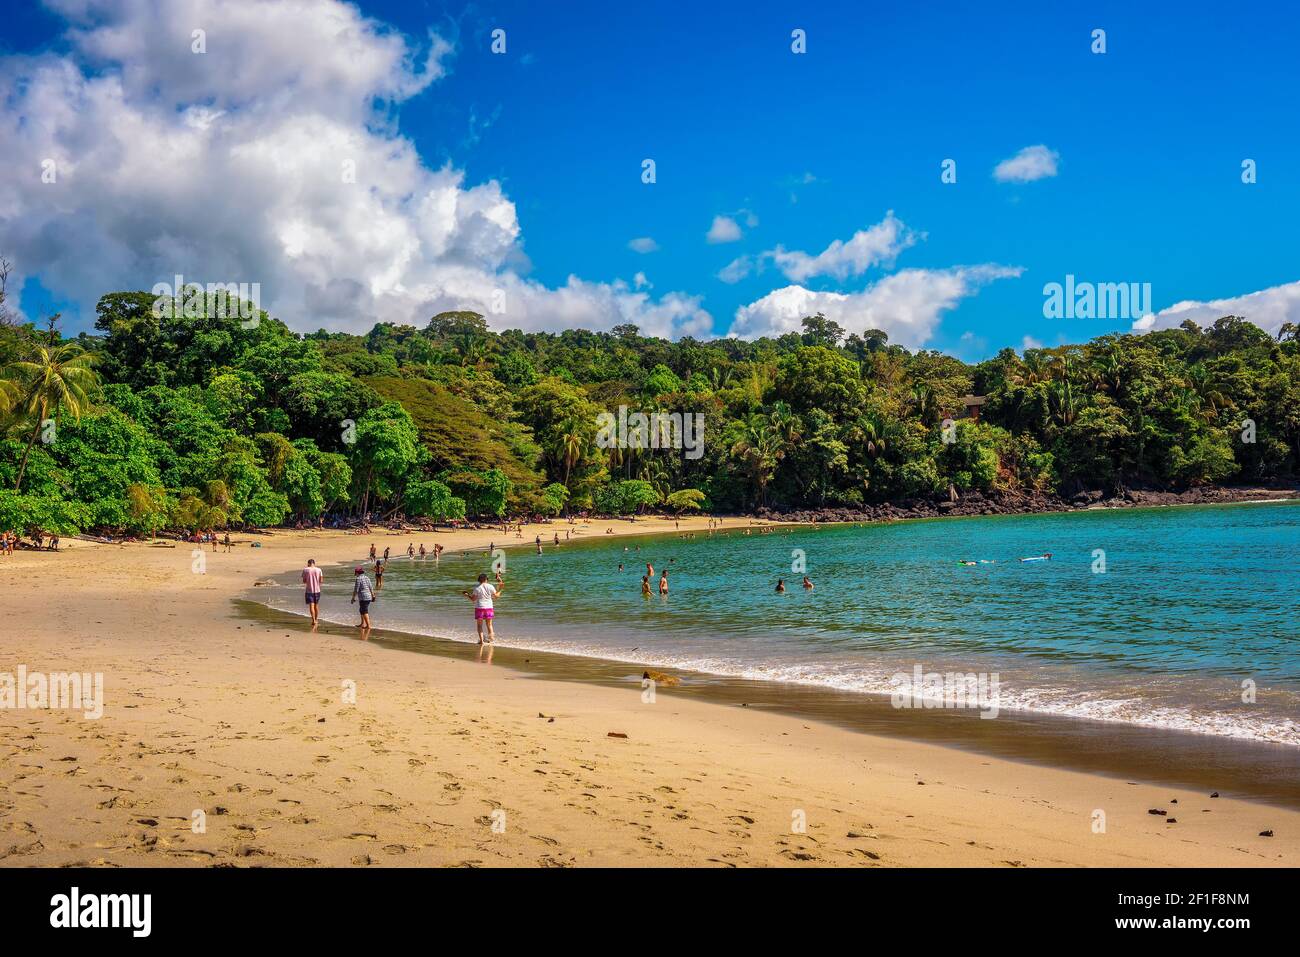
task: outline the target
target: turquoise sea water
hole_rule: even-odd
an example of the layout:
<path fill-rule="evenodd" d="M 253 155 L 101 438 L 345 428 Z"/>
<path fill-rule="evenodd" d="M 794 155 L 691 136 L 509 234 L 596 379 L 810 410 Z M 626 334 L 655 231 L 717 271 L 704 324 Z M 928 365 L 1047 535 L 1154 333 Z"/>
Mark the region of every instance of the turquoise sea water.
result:
<path fill-rule="evenodd" d="M 504 538 L 506 586 L 497 606 L 498 643 L 694 672 L 824 686 L 869 694 L 890 694 L 919 665 L 926 672 L 997 673 L 998 707 L 1300 745 L 1300 505 L 1293 503 L 1093 511 L 1056 515 L 962 518 L 874 525 L 784 529 L 746 535 L 742 522 L 725 524 L 720 534 L 612 539 L 597 525 L 551 527 L 575 539 L 537 555 L 533 544 Z M 472 605 L 459 595 L 491 561 L 485 553 L 445 553 L 440 562 L 405 558 L 406 539 L 383 538 L 396 554 L 373 612 L 377 627 L 473 641 Z M 328 569 L 322 613 L 327 619 L 350 623 L 350 568 Z M 669 572 L 670 596 L 643 598 L 639 584 L 647 561 Z M 287 581 L 268 603 L 301 612 L 299 593 Z M 800 551 L 816 590 L 800 588 Z M 1052 560 L 1024 564 L 1017 559 L 1047 552 Z M 786 594 L 773 590 L 778 577 L 786 579 Z M 1255 702 L 1241 700 L 1253 682 Z M 438 536 L 411 539 L 431 546 Z"/>

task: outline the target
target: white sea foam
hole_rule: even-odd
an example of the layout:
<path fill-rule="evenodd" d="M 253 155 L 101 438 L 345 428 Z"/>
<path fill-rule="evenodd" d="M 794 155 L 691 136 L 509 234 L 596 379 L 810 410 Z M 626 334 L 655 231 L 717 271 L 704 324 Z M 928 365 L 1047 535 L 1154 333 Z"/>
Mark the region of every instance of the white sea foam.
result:
<path fill-rule="evenodd" d="M 1196 710 L 1190 707 L 1163 705 L 1148 698 L 1127 694 L 1118 696 L 1105 688 L 1087 690 L 1003 672 L 997 703 L 999 710 L 1042 714 L 1067 718 L 1134 725 L 1300 747 L 1300 722 L 1270 713 L 1252 713 L 1246 710 Z M 855 661 L 823 662 L 746 661 L 694 651 L 673 652 L 642 646 L 634 652 L 620 645 L 524 636 L 507 632 L 496 639 L 496 646 L 619 662 L 721 677 L 784 683 L 890 697 L 898 688 L 899 663 L 874 666 Z M 474 628 L 450 624 L 434 630 L 398 621 L 383 627 L 411 635 L 477 644 Z M 305 617 L 306 610 L 263 601 L 266 606 Z M 338 624 L 354 624 L 321 612 L 321 619 Z"/>

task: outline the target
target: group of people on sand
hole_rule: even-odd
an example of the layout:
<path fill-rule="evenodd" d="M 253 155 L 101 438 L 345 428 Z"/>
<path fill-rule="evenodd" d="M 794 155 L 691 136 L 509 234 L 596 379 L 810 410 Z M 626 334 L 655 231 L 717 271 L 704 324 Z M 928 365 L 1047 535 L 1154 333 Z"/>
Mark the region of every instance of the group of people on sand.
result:
<path fill-rule="evenodd" d="M 43 532 L 37 531 L 31 535 L 36 550 L 58 551 L 61 539 L 57 534 L 51 534 L 47 539 Z M 20 543 L 21 536 L 9 529 L 9 531 L 0 532 L 0 555 L 11 556 Z"/>

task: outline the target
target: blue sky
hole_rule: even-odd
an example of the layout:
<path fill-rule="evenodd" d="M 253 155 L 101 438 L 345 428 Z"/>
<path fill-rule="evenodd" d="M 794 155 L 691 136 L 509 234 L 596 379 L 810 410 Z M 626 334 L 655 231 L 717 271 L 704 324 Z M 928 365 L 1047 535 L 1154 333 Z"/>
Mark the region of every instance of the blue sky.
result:
<path fill-rule="evenodd" d="M 946 272 L 958 267 L 1014 267 L 1021 274 L 968 281 L 941 306 L 899 302 L 897 309 L 932 308 L 933 320 L 899 329 L 902 337 L 976 360 L 1004 346 L 1077 341 L 1132 325 L 1130 318 L 1045 320 L 1042 286 L 1071 274 L 1085 281 L 1151 283 L 1154 310 L 1266 292 L 1241 304 L 1266 328 L 1297 316 L 1294 225 L 1300 218 L 1300 137 L 1294 117 L 1300 67 L 1291 47 L 1300 16 L 1291 10 L 1234 10 L 1209 4 L 1001 4 L 993 15 L 967 4 L 887 5 L 852 3 L 474 3 L 364 2 L 360 12 L 404 36 L 413 58 L 428 52 L 430 30 L 449 44 L 438 78 L 363 121 L 378 136 L 409 141 L 427 169 L 461 171 L 464 191 L 495 182 L 517 218 L 507 257 L 492 252 L 475 268 L 524 276 L 535 294 L 564 287 L 571 275 L 602 288 L 632 290 L 647 298 L 622 309 L 626 319 L 671 293 L 692 301 L 668 332 L 727 333 L 740 310 L 791 284 L 815 293 L 863 293 L 899 270 Z M 61 13 L 10 7 L 0 53 L 68 57 L 88 79 L 131 69 L 130 58 L 88 57 L 63 35 L 69 24 Z M 772 251 L 814 255 L 884 221 L 890 210 L 912 239 L 865 268 L 790 277 Z M 58 305 L 83 324 L 88 293 L 62 270 L 19 258 L 25 311 Z M 995 165 L 1040 143 L 1055 156 L 1055 174 L 1027 182 L 998 182 Z M 285 305 L 272 309 L 298 328 L 357 324 L 345 317 L 314 324 L 300 315 L 319 295 L 287 291 L 295 280 L 283 273 L 267 283 Z M 122 255 L 115 288 L 152 285 L 165 263 Z M 564 303 L 529 306 L 523 323 L 494 319 L 495 326 L 555 327 Z M 743 234 L 735 242 L 711 243 L 705 239 L 715 216 L 731 216 Z M 717 274 L 744 256 L 764 267 L 731 284 Z M 357 263 L 359 285 L 384 268 L 382 251 Z M 57 211 L 65 219 L 100 214 L 75 198 Z M 187 276 L 203 272 L 202 240 L 196 238 Z M 791 29 L 807 31 L 807 53 L 791 53 Z M 612 325 L 620 317 L 591 304 L 592 324 Z M 491 53 L 492 29 L 506 30 L 506 54 Z M 1258 183 L 1242 184 L 1241 162 L 1258 163 Z M 871 323 L 889 325 L 890 299 L 877 304 Z M 943 160 L 956 160 L 957 183 L 940 182 Z M 656 162 L 657 183 L 640 182 L 645 157 Z M 316 49 L 296 69 L 309 72 L 329 51 Z M 1106 53 L 1089 50 L 1097 27 L 1106 31 Z M 657 250 L 638 254 L 628 242 L 652 237 Z M 383 318 L 384 301 L 366 302 L 366 319 Z M 31 256 L 45 248 L 29 236 L 17 244 Z M 14 222 L 0 213 L 0 252 Z M 108 4 L 88 25 L 114 20 Z M 767 330 L 767 312 L 747 329 Z M 433 264 L 426 285 L 443 281 Z M 201 89 L 187 104 L 210 99 Z"/>

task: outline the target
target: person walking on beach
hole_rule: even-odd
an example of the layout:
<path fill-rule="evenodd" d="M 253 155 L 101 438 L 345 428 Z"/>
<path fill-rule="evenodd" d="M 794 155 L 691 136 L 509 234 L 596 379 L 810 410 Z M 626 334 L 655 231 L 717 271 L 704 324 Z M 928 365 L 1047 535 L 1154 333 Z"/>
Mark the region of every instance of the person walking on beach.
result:
<path fill-rule="evenodd" d="M 374 589 L 362 566 L 357 566 L 354 570 L 355 579 L 352 603 L 358 603 L 361 619 L 360 627 L 364 633 L 371 629 L 371 623 L 369 613 L 369 608 L 375 597 Z"/>
<path fill-rule="evenodd" d="M 493 620 L 494 616 L 494 599 L 502 593 L 502 586 L 495 586 L 488 582 L 488 576 L 482 572 L 478 577 L 478 584 L 473 590 L 461 592 L 464 596 L 474 602 L 476 627 L 479 644 L 494 642 Z M 483 634 L 486 625 L 486 640 Z"/>
<path fill-rule="evenodd" d="M 376 547 L 374 543 L 371 543 L 369 547 L 369 559 L 372 561 L 376 559 Z"/>
<path fill-rule="evenodd" d="M 386 546 L 384 550 L 383 556 L 383 560 L 386 565 L 389 559 L 390 547 Z"/>
<path fill-rule="evenodd" d="M 302 578 L 305 588 L 305 600 L 308 607 L 313 628 L 318 625 L 318 608 L 321 595 L 321 586 L 323 578 L 322 570 L 316 564 L 314 559 L 308 559 L 307 566 L 303 569 Z"/>

